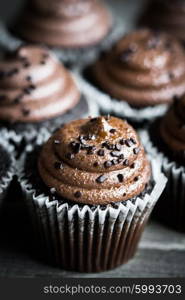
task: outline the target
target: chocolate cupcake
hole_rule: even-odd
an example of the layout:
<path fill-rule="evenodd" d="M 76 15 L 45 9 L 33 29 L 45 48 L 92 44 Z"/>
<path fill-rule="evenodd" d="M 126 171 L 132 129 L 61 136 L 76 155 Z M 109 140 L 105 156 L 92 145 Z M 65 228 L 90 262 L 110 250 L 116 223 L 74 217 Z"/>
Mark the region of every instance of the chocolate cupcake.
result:
<path fill-rule="evenodd" d="M 101 50 L 110 46 L 118 37 L 123 30 L 117 21 L 113 24 L 112 16 L 110 12 L 102 2 L 98 0 L 52 0 L 54 1 L 29 0 L 17 19 L 15 24 L 12 25 L 9 31 L 20 39 L 30 42 L 41 43 L 53 48 L 61 59 L 65 62 L 79 63 L 80 62 L 87 61 L 97 55 Z"/>
<path fill-rule="evenodd" d="M 50 133 L 64 122 L 72 120 L 76 118 L 87 116 L 92 113 L 85 95 L 81 94 L 70 72 L 58 61 L 54 55 L 45 48 L 39 46 L 29 45 L 25 45 L 10 53 L 6 54 L 0 62 L 0 124 L 1 128 L 5 128 L 19 136 L 19 139 L 24 138 L 28 140 L 32 139 L 38 132 L 47 129 Z"/>
<path fill-rule="evenodd" d="M 140 25 L 148 26 L 149 27 L 156 30 L 161 30 L 165 31 L 169 33 L 180 40 L 184 42 L 185 40 L 185 1 L 183 0 L 151 0 L 146 10 L 139 21 Z"/>
<path fill-rule="evenodd" d="M 0 205 L 1 207 L 2 203 L 6 196 L 9 189 L 9 187 L 13 179 L 13 177 L 15 174 L 15 155 L 13 147 L 8 143 L 4 137 L 4 136 L 1 131 L 0 134 Z"/>
<path fill-rule="evenodd" d="M 20 178 L 20 183 L 33 220 L 39 229 L 43 243 L 48 250 L 48 256 L 53 259 L 55 263 L 63 268 L 79 271 L 90 272 L 101 271 L 113 268 L 127 261 L 134 255 L 142 232 L 152 209 L 165 185 L 165 177 L 159 171 L 157 163 L 154 170 L 151 166 L 135 131 L 127 122 L 113 117 L 97 117 L 99 118 L 77 120 L 65 125 L 54 134 L 41 148 L 35 149 L 21 159 Z"/>
<path fill-rule="evenodd" d="M 185 56 L 184 51 L 180 44 L 169 35 L 162 33 L 158 33 L 148 30 L 138 30 L 125 36 L 113 47 L 111 51 L 102 56 L 94 65 L 90 67 L 86 73 L 91 81 L 107 94 L 107 102 L 105 93 L 99 101 L 102 111 L 108 112 L 112 112 L 117 115 L 130 118 L 135 121 L 150 120 L 159 115 L 164 113 L 167 105 L 172 101 L 173 97 L 182 95 L 185 91 Z"/>
<path fill-rule="evenodd" d="M 168 182 L 160 200 L 156 208 L 155 214 L 157 218 L 166 224 L 171 226 L 176 229 L 185 232 L 185 95 L 181 99 L 176 98 L 176 99 L 165 116 L 161 119 L 156 121 L 150 128 L 150 141 L 148 143 L 147 134 L 143 132 L 143 139 L 147 145 L 148 150 L 161 158 L 162 166 L 162 170 L 168 178 Z"/>

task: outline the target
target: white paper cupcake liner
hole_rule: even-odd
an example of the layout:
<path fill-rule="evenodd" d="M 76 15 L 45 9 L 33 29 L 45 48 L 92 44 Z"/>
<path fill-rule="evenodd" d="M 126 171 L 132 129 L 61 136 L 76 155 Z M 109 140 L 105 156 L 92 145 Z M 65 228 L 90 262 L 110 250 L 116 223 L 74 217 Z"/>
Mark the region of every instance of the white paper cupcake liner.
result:
<path fill-rule="evenodd" d="M 164 104 L 157 105 L 152 107 L 140 108 L 139 109 L 131 107 L 126 101 L 114 99 L 110 96 L 96 87 L 96 86 L 92 84 L 87 80 L 83 74 L 84 68 L 80 69 L 76 68 L 74 71 L 79 74 L 79 76 L 83 86 L 84 86 L 84 90 L 88 93 L 92 95 L 96 101 L 100 109 L 100 111 L 104 114 L 110 114 L 123 118 L 125 118 L 135 123 L 142 124 L 154 121 L 157 118 L 165 114 L 166 110 L 167 112 L 168 105 Z"/>
<path fill-rule="evenodd" d="M 156 161 L 152 161 L 153 177 L 155 184 L 150 194 L 146 193 L 142 198 L 138 197 L 134 200 L 129 200 L 124 203 L 119 203 L 116 208 L 109 206 L 103 206 L 91 207 L 87 205 L 79 206 L 78 204 L 70 205 L 66 199 L 66 203 L 59 205 L 57 201 L 49 202 L 49 197 L 43 194 L 37 195 L 31 183 L 25 177 L 24 164 L 25 158 L 20 159 L 19 176 L 19 180 L 27 206 L 28 206 L 32 222 L 34 225 L 36 232 L 40 234 L 39 238 L 42 242 L 44 247 L 44 253 L 47 253 L 47 258 L 58 266 L 63 268 L 83 272 L 97 272 L 113 268 L 128 261 L 134 255 L 143 230 L 150 214 L 156 202 L 160 196 L 166 184 L 166 179 L 160 170 L 160 167 Z"/>
<path fill-rule="evenodd" d="M 156 210 L 156 216 L 162 221 L 168 225 L 170 225 L 177 230 L 185 232 L 185 167 L 180 165 L 174 161 L 171 160 L 164 154 L 157 149 L 152 142 L 149 135 L 147 131 L 141 131 L 140 134 L 142 141 L 146 148 L 149 153 L 160 160 L 161 168 L 162 171 L 168 179 L 168 181 L 164 191 L 158 203 Z"/>
<path fill-rule="evenodd" d="M 7 174 L 1 178 L 0 183 L 0 206 L 1 206 L 3 201 L 5 198 L 7 194 L 7 192 L 15 174 L 15 154 L 14 147 L 10 144 L 8 142 L 2 131 L 0 131 L 0 144 L 5 150 L 7 152 L 10 154 L 10 166 L 8 170 L 7 169 Z"/>

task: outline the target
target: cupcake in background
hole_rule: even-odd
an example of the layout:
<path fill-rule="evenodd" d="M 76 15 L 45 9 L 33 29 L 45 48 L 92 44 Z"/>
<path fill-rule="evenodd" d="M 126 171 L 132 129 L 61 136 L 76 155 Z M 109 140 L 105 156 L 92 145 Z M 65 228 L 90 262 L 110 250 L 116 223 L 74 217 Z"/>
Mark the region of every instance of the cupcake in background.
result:
<path fill-rule="evenodd" d="M 119 34 L 120 28 L 114 27 L 111 13 L 101 1 L 97 0 L 56 0 L 50 1 L 32 0 L 28 0 L 25 7 L 18 17 L 15 23 L 10 30 L 17 37 L 28 42 L 41 43 L 53 48 L 61 59 L 65 62 L 72 62 L 76 64 L 83 60 L 87 61 L 102 49 L 114 41 Z"/>
<path fill-rule="evenodd" d="M 128 118 L 134 121 L 141 122 L 144 120 L 151 121 L 156 117 L 163 114 L 168 106 L 176 95 L 179 96 L 185 92 L 185 56 L 184 51 L 180 44 L 172 37 L 164 33 L 158 33 L 146 29 L 142 30 L 137 30 L 125 36 L 108 52 L 104 54 L 91 66 L 85 72 L 86 79 L 101 91 L 103 91 L 99 97 L 99 104 L 103 112 L 115 114 L 119 116 Z M 91 88 L 88 84 L 87 88 Z"/>
<path fill-rule="evenodd" d="M 185 42 L 185 1 L 183 0 L 153 0 L 149 2 L 149 4 L 146 10 L 140 19 L 139 23 L 143 26 L 147 26 L 153 29 L 165 31 L 182 41 Z"/>
<path fill-rule="evenodd" d="M 158 219 L 164 223 L 180 231 L 185 232 L 185 95 L 179 99 L 177 97 L 176 99 L 165 116 L 153 124 L 150 129 L 150 140 L 149 142 L 146 136 L 146 131 L 143 135 L 143 141 L 145 141 L 148 150 L 156 155 L 161 157 L 162 165 L 162 170 L 168 179 L 166 187 L 156 207 L 155 214 Z"/>
<path fill-rule="evenodd" d="M 57 60 L 55 56 L 44 47 L 33 45 L 25 45 L 4 56 L 0 62 L 0 126 L 5 129 L 11 132 L 11 137 L 15 136 L 15 140 L 24 138 L 28 141 L 38 134 L 38 131 L 47 129 L 50 133 L 65 122 L 82 117 L 89 116 L 92 112 L 88 101 L 84 95 L 82 95 L 70 72 Z"/>
<path fill-rule="evenodd" d="M 44 252 L 56 265 L 66 269 L 84 272 L 98 272 L 113 268 L 127 262 L 135 253 L 139 240 L 149 216 L 165 185 L 166 181 L 155 160 L 155 168 L 150 164 L 143 147 L 134 129 L 125 121 L 109 116 L 74 121 L 65 125 L 60 129 L 41 147 L 36 147 L 21 158 L 19 179 L 24 195 L 25 200 L 29 208 L 32 221 L 36 228 L 36 232 L 40 232 L 39 240 L 43 242 Z"/>
<path fill-rule="evenodd" d="M 15 174 L 15 154 L 13 146 L 8 143 L 5 138 L 2 132 L 0 132 L 0 208 L 2 204 L 4 199 L 5 199 L 11 183 Z"/>
<path fill-rule="evenodd" d="M 94 0 L 52 0 L 54 1 L 46 0 L 45 1 L 39 0 L 28 1 L 28 3 L 17 24 L 17 33 L 24 39 L 33 42 L 47 44 L 45 45 L 66 48 L 82 48 L 94 45 L 100 42 L 109 32 L 112 22 L 109 11 L 102 5 L 100 1 Z"/>

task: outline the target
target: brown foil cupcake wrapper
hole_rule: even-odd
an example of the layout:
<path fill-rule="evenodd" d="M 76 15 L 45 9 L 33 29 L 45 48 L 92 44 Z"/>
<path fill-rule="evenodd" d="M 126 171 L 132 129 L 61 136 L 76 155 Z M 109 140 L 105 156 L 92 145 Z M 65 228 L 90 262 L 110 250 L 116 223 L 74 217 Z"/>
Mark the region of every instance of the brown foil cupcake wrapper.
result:
<path fill-rule="evenodd" d="M 0 144 L 10 155 L 10 164 L 11 164 L 8 171 L 7 172 L 6 176 L 3 176 L 0 181 L 0 207 L 7 194 L 10 184 L 12 181 L 15 174 L 15 154 L 14 147 L 6 140 L 6 136 L 4 135 L 2 131 L 0 131 Z"/>
<path fill-rule="evenodd" d="M 100 109 L 100 112 L 104 114 L 110 114 L 123 118 L 127 119 L 133 122 L 138 123 L 139 123 L 141 126 L 143 122 L 151 122 L 157 118 L 165 114 L 166 110 L 167 112 L 168 105 L 164 104 L 157 105 L 144 108 L 134 108 L 129 105 L 126 101 L 122 100 L 114 99 L 110 96 L 96 87 L 96 86 L 92 84 L 87 80 L 83 74 L 84 72 L 84 68 L 81 68 L 80 70 L 76 68 L 75 72 L 78 73 L 79 79 L 80 81 L 81 79 L 81 85 L 83 85 L 85 91 L 95 98 Z"/>
<path fill-rule="evenodd" d="M 140 134 L 142 141 L 146 148 L 149 153 L 156 157 L 160 160 L 161 168 L 162 171 L 168 179 L 168 181 L 163 193 L 160 198 L 156 207 L 155 212 L 155 216 L 161 221 L 179 231 L 185 232 L 185 167 L 178 164 L 174 161 L 172 161 L 161 152 L 155 147 L 150 139 L 148 132 L 144 131 L 141 131 Z"/>
<path fill-rule="evenodd" d="M 146 223 L 155 204 L 162 192 L 167 180 L 154 160 L 152 163 L 153 169 L 153 177 L 155 184 L 150 194 L 146 194 L 143 198 L 138 197 L 133 201 L 128 200 L 123 203 L 119 203 L 118 207 L 114 208 L 110 206 L 104 207 L 97 206 L 92 208 L 87 205 L 81 206 L 76 204 L 71 206 L 67 203 L 58 206 L 58 201 L 54 201 L 50 202 L 48 197 L 44 195 L 40 195 L 36 196 L 31 184 L 25 179 L 24 168 L 20 168 L 21 171 L 19 177 L 24 197 L 29 209 L 32 222 L 39 236 L 39 240 L 42 241 L 44 251 L 41 253 L 47 253 L 47 259 L 59 267 L 69 270 L 73 270 L 83 272 L 98 272 L 117 267 L 121 264 L 125 263 L 134 256 L 137 246 Z M 23 167 L 24 160 L 20 163 Z"/>

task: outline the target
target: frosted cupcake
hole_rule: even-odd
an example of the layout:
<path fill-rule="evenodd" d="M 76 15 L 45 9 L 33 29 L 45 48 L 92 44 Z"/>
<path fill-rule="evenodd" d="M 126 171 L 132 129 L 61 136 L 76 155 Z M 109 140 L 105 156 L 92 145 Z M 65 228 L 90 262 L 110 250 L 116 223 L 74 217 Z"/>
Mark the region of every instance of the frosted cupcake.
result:
<path fill-rule="evenodd" d="M 97 117 L 99 118 L 77 120 L 67 124 L 60 129 L 40 148 L 33 150 L 21 159 L 20 176 L 20 181 L 26 202 L 30 210 L 31 217 L 44 245 L 44 252 L 60 267 L 73 270 L 87 272 L 103 271 L 117 266 L 128 261 L 135 253 L 142 231 L 155 204 L 165 185 L 166 181 L 155 161 L 155 170 L 150 164 L 143 147 L 134 129 L 125 121 L 112 117 Z"/>
<path fill-rule="evenodd" d="M 25 7 L 17 19 L 11 30 L 15 35 L 21 39 L 31 42 L 44 44 L 55 49 L 58 55 L 65 61 L 71 61 L 74 63 L 89 59 L 108 44 L 112 43 L 117 36 L 117 28 L 112 28 L 113 23 L 111 14 L 107 8 L 101 1 L 97 0 L 55 0 L 51 1 L 31 0 L 33 1 L 28 1 Z"/>
<path fill-rule="evenodd" d="M 113 113 L 120 116 L 129 118 L 135 121 L 151 120 L 156 117 L 164 113 L 165 109 L 171 102 L 174 96 L 181 96 L 185 91 L 185 56 L 184 51 L 180 44 L 169 35 L 162 33 L 158 33 L 148 30 L 138 30 L 123 37 L 109 52 L 104 54 L 95 64 L 88 69 L 88 77 L 91 83 L 98 87 L 100 91 L 105 92 L 100 94 L 99 100 L 99 104 L 103 112 Z"/>
<path fill-rule="evenodd" d="M 144 134 L 146 143 L 148 150 L 161 158 L 163 171 L 168 178 L 168 182 L 163 194 L 156 208 L 156 216 L 164 223 L 171 226 L 176 229 L 185 232 L 185 95 L 181 99 L 176 98 L 176 99 L 165 116 L 160 120 L 156 121 L 150 128 L 150 136 L 151 142 L 146 140 L 146 133 Z"/>
<path fill-rule="evenodd" d="M 0 62 L 0 126 L 10 132 L 12 137 L 16 135 L 20 141 L 23 137 L 30 141 L 40 130 L 47 129 L 50 133 L 64 122 L 77 118 L 87 116 L 91 113 L 88 101 L 81 93 L 71 73 L 58 61 L 54 55 L 45 48 L 39 46 L 25 45 L 4 56 Z"/>

